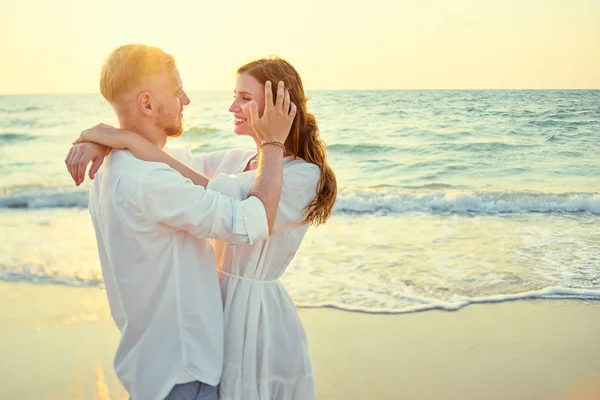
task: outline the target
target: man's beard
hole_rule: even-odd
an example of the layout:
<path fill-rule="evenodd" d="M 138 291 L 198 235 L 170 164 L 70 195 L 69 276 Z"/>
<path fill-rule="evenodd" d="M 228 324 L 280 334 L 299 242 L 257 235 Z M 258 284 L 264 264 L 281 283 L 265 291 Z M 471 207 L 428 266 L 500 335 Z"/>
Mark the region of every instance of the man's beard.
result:
<path fill-rule="evenodd" d="M 173 118 L 170 118 L 165 112 L 163 107 L 159 106 L 158 112 L 159 116 L 156 125 L 169 137 L 175 138 L 180 136 L 184 133 L 183 126 L 183 120 L 177 122 L 173 122 Z"/>

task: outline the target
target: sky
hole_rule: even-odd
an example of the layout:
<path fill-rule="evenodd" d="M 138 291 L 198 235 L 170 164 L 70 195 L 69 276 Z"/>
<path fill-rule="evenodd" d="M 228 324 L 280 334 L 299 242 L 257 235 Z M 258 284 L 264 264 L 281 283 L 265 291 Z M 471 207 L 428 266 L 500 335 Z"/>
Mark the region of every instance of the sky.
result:
<path fill-rule="evenodd" d="M 175 56 L 186 90 L 232 90 L 235 83 L 235 69 L 253 59 L 274 55 L 284 57 L 297 68 L 308 90 L 352 89 L 600 89 L 600 0 L 371 0 L 358 2 L 331 0 L 276 1 L 272 0 L 0 0 L 0 94 L 38 93 L 98 93 L 99 72 L 104 59 L 112 49 L 127 43 L 142 43 L 161 47 Z"/>

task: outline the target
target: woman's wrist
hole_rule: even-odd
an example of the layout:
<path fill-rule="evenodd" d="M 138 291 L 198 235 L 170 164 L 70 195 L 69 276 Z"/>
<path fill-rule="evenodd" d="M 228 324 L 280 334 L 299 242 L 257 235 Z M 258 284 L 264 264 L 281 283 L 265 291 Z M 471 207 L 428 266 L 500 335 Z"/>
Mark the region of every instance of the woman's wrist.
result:
<path fill-rule="evenodd" d="M 275 140 L 267 140 L 262 142 L 259 149 L 264 150 L 265 146 L 273 146 L 278 147 L 282 150 L 284 157 L 286 153 L 285 143 Z"/>
<path fill-rule="evenodd" d="M 126 131 L 126 133 L 124 133 L 124 148 L 130 150 L 142 149 L 145 143 L 143 142 L 147 142 L 149 143 L 146 139 L 139 135 L 135 133 Z"/>

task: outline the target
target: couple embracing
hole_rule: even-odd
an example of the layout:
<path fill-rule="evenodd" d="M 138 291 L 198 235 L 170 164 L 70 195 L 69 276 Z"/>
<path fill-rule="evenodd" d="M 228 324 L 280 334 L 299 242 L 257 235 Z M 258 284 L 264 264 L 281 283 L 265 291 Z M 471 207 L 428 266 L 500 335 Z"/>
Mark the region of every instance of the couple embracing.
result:
<path fill-rule="evenodd" d="M 292 300 L 279 280 L 296 253 L 309 226 L 325 223 L 331 214 L 337 191 L 335 176 L 327 161 L 315 117 L 307 111 L 304 89 L 298 72 L 287 62 L 279 58 L 258 60 L 238 68 L 234 99 L 229 110 L 234 116 L 234 133 L 251 137 L 256 142 L 256 151 L 231 150 L 193 156 L 190 150 L 166 148 L 167 138 L 182 135 L 183 108 L 190 103 L 173 57 L 158 48 L 138 44 L 121 46 L 109 54 L 101 73 L 100 91 L 118 115 L 119 128 L 101 124 L 83 132 L 64 160 L 77 185 L 81 184 L 90 163 L 89 177 L 94 179 L 89 204 L 111 314 L 122 335 L 114 359 L 115 372 L 133 400 L 221 399 L 226 400 L 308 400 L 317 398 L 305 333 Z"/>

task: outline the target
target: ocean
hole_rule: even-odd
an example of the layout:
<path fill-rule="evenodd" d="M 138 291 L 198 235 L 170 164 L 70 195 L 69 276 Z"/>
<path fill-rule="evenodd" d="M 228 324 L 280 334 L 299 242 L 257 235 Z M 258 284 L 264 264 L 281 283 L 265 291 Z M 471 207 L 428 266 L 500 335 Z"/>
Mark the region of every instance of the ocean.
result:
<path fill-rule="evenodd" d="M 525 298 L 566 298 L 592 302 L 600 298 L 600 91 L 474 91 L 310 91 L 309 109 L 315 114 L 328 149 L 328 158 L 338 177 L 339 193 L 334 212 L 326 225 L 310 229 L 299 252 L 282 279 L 299 307 L 330 307 L 369 313 L 406 313 L 433 309 L 456 310 L 473 303 L 510 301 Z M 0 280 L 35 285 L 64 285 L 103 288 L 92 225 L 86 208 L 90 182 L 75 188 L 64 164 L 65 154 L 80 131 L 100 122 L 117 125 L 112 110 L 98 94 L 81 95 L 0 95 Z M 191 103 L 185 110 L 186 134 L 169 142 L 169 146 L 190 148 L 195 154 L 235 148 L 253 149 L 252 140 L 232 134 L 233 119 L 228 110 L 232 95 L 227 92 L 190 92 Z"/>

